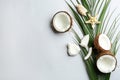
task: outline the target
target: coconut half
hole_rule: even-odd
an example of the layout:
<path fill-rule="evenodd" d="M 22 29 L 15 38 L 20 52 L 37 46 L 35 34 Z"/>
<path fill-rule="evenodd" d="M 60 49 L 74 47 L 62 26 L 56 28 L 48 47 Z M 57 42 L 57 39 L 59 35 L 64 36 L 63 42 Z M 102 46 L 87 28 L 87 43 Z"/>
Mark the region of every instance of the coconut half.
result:
<path fill-rule="evenodd" d="M 109 73 L 115 70 L 117 62 L 116 58 L 111 54 L 108 54 L 108 51 L 107 53 L 105 52 L 106 53 L 101 53 L 101 54 L 97 60 L 96 64 L 99 71 L 103 73 Z"/>
<path fill-rule="evenodd" d="M 72 19 L 70 15 L 65 11 L 60 11 L 56 13 L 53 17 L 52 23 L 53 27 L 55 30 L 55 31 L 60 32 L 66 32 L 71 28 L 72 24 Z"/>
<path fill-rule="evenodd" d="M 108 37 L 104 34 L 101 34 L 99 35 L 95 38 L 94 43 L 95 47 L 99 50 L 97 51 L 109 51 L 111 48 L 111 43 Z"/>

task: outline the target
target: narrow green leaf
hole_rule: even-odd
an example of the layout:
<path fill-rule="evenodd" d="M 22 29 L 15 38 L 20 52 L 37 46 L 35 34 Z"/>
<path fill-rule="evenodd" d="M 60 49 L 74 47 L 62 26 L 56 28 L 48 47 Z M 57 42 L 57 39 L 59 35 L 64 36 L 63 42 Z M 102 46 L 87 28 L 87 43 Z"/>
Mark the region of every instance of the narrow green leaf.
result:
<path fill-rule="evenodd" d="M 119 27 L 118 25 L 117 27 L 119 20 L 118 16 L 111 24 L 110 21 L 111 17 L 114 13 L 114 10 L 113 12 L 109 14 L 109 11 L 107 11 L 111 0 L 102 0 L 104 1 L 98 0 L 76 0 L 76 1 L 79 5 L 81 2 L 83 6 L 87 9 L 89 13 L 93 15 L 94 14 L 98 13 L 99 15 L 99 21 L 101 21 L 101 24 L 97 25 L 95 32 L 96 33 L 94 33 L 92 29 L 91 30 L 91 25 L 86 24 L 85 21 L 89 19 L 88 16 L 82 16 L 76 11 L 76 7 L 74 3 L 73 1 L 72 3 L 72 0 L 71 1 L 72 5 L 74 6 L 74 8 L 69 4 L 66 2 L 69 7 L 71 10 L 78 25 L 80 32 L 82 32 L 83 35 L 89 34 L 90 36 L 90 40 L 93 40 L 94 39 L 94 34 L 97 34 L 96 35 L 102 32 L 107 34 L 111 41 L 113 41 L 112 48 L 113 49 L 111 49 L 114 54 L 115 55 L 120 47 L 120 43 L 117 42 L 120 40 L 120 31 L 118 34 L 116 31 Z M 110 78 L 110 74 L 112 73 L 106 74 L 104 74 L 97 71 L 95 66 L 95 62 L 94 59 L 95 61 L 94 55 L 95 57 L 94 51 L 93 54 L 90 59 L 89 59 L 85 61 L 84 60 L 85 54 L 86 56 L 88 52 L 86 51 L 87 50 L 81 47 L 82 52 L 80 54 L 82 57 L 86 67 L 86 69 L 88 73 L 90 80 L 109 80 Z M 79 34 L 77 34 L 75 30 L 72 30 L 73 33 L 76 40 L 77 40 L 78 44 L 79 44 L 81 40 L 79 36 Z M 93 44 L 93 42 L 89 42 Z M 114 38 L 111 37 L 115 36 L 114 37 Z"/>
<path fill-rule="evenodd" d="M 75 31 L 73 28 L 72 31 L 74 35 L 78 42 L 79 44 L 81 41 L 81 40 L 79 36 Z"/>
<path fill-rule="evenodd" d="M 77 3 L 80 4 L 79 0 L 76 0 Z"/>
<path fill-rule="evenodd" d="M 95 64 L 92 63 L 90 59 L 85 61 L 84 59 L 85 55 L 86 53 L 87 55 L 87 51 L 83 48 L 81 48 L 82 52 L 80 53 L 82 53 L 82 57 L 84 62 L 86 66 L 86 69 L 88 73 L 90 80 L 98 80 L 98 78 L 96 74 L 95 68 Z"/>
<path fill-rule="evenodd" d="M 104 22 L 100 24 L 102 24 L 101 27 L 100 33 L 103 33 L 103 29 L 106 29 L 107 27 L 106 25 L 105 27 L 105 22 L 108 23 L 110 21 L 108 20 L 107 19 L 109 15 L 110 11 L 110 9 L 106 14 L 104 20 L 102 21 Z"/>
<path fill-rule="evenodd" d="M 75 18 L 79 25 L 80 29 L 82 29 L 82 30 L 84 34 L 85 35 L 89 34 L 91 39 L 93 40 L 94 39 L 92 35 L 86 25 L 82 18 L 83 17 L 80 17 L 78 13 L 67 3 L 73 13 Z"/>
<path fill-rule="evenodd" d="M 94 12 L 97 14 L 100 13 L 102 7 L 103 10 L 102 6 L 105 5 L 106 1 L 104 0 L 101 1 L 103 2 L 99 3 L 98 11 Z"/>
<path fill-rule="evenodd" d="M 106 3 L 105 3 L 102 11 L 99 18 L 99 22 L 100 20 L 101 22 L 102 23 L 106 12 L 111 0 L 106 0 Z M 100 33 L 101 25 L 102 24 L 98 25 L 97 30 L 97 34 L 99 34 Z"/>
<path fill-rule="evenodd" d="M 97 7 L 99 3 L 100 5 L 100 1 L 102 0 L 99 0 L 95 2 L 95 5 L 93 9 L 93 12 L 97 12 L 96 11 L 98 7 Z"/>
<path fill-rule="evenodd" d="M 105 33 L 107 28 L 111 28 L 112 27 L 108 27 L 109 22 L 110 24 L 111 15 L 112 17 L 114 13 L 116 9 L 112 11 L 111 14 L 109 10 L 107 15 L 107 12 L 106 14 L 107 20 L 105 17 L 104 22 L 104 26 L 103 24 L 104 30 L 101 31 L 104 33 Z M 110 15 L 108 14 L 110 13 Z M 106 21 L 106 25 L 105 23 Z M 109 16 L 108 17 L 108 15 L 109 15 Z M 114 21 L 113 20 L 113 22 L 114 22 Z"/>
<path fill-rule="evenodd" d="M 87 8 L 88 11 L 91 12 L 89 2 L 88 4 L 87 0 L 81 0 L 82 5 L 86 8 Z"/>

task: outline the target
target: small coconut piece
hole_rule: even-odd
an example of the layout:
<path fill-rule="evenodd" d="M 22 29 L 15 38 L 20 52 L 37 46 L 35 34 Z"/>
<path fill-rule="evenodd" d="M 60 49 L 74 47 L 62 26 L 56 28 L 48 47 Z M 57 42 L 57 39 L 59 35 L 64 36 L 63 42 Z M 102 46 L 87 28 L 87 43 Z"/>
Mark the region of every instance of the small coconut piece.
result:
<path fill-rule="evenodd" d="M 76 8 L 79 14 L 83 15 L 84 16 L 88 15 L 85 13 L 89 12 L 87 10 L 83 5 L 79 4 L 76 6 Z"/>
<path fill-rule="evenodd" d="M 94 44 L 97 50 L 101 52 L 102 51 L 109 51 L 111 48 L 111 43 L 108 37 L 104 34 L 101 34 L 97 36 L 94 41 Z"/>
<path fill-rule="evenodd" d="M 111 54 L 111 52 L 102 52 L 102 54 L 101 52 L 99 56 L 98 56 L 96 64 L 99 71 L 103 73 L 109 73 L 115 70 L 117 64 L 117 60 L 114 55 Z"/>
<path fill-rule="evenodd" d="M 70 15 L 68 15 L 70 14 L 65 11 L 60 11 L 58 12 L 53 16 L 52 23 L 54 30 L 61 33 L 66 32 L 72 27 L 72 19 Z"/>
<path fill-rule="evenodd" d="M 89 58 L 92 54 L 92 47 L 90 47 L 88 53 L 85 57 L 84 59 L 86 60 L 89 59 Z"/>
<path fill-rule="evenodd" d="M 69 43 L 67 46 L 67 49 L 68 55 L 73 56 L 77 55 L 78 53 L 79 55 L 80 49 L 80 48 L 77 44 L 73 43 Z"/>
<path fill-rule="evenodd" d="M 89 34 L 87 35 L 85 35 L 81 40 L 81 41 L 80 45 L 85 48 L 86 48 L 87 51 L 88 49 L 89 38 Z"/>

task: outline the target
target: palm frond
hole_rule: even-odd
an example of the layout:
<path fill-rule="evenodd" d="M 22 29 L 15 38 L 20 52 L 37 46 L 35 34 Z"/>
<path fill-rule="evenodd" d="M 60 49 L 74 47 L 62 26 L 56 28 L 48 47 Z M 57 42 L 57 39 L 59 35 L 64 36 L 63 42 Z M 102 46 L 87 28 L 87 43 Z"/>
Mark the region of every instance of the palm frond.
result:
<path fill-rule="evenodd" d="M 95 14 L 98 7 L 98 3 L 99 5 L 101 0 L 97 0 L 99 1 L 96 1 L 93 8 L 93 12 L 95 12 Z"/>
<path fill-rule="evenodd" d="M 82 42 L 81 41 L 80 37 L 79 36 L 75 30 L 73 29 L 72 28 L 72 33 L 73 33 L 75 38 L 78 43 Z"/>
<path fill-rule="evenodd" d="M 91 11 L 90 6 L 91 6 L 88 0 L 81 0 L 82 5 L 87 8 L 90 13 Z"/>
<path fill-rule="evenodd" d="M 101 21 L 101 23 L 102 23 L 105 16 L 105 14 L 109 5 L 111 0 L 106 0 L 106 1 L 103 7 L 102 12 L 101 12 L 99 17 L 99 21 Z M 101 29 L 102 24 L 98 25 L 96 33 L 99 34 Z"/>
<path fill-rule="evenodd" d="M 115 56 L 117 52 L 116 49 L 117 51 L 120 45 L 119 43 L 120 37 L 120 30 L 115 37 L 114 42 L 113 42 L 111 51 L 111 53 L 112 51 Z M 117 46 L 118 43 L 118 48 Z"/>
<path fill-rule="evenodd" d="M 71 5 L 67 2 L 66 2 L 69 7 L 71 10 L 76 20 L 79 25 L 79 27 L 82 31 L 84 35 L 85 35 L 89 34 L 92 41 L 94 38 L 93 33 L 92 35 L 89 28 L 88 30 L 89 26 L 87 26 L 84 19 L 80 16 L 79 17 L 79 13 L 74 10 Z M 75 7 L 75 6 L 74 5 L 74 7 Z"/>
<path fill-rule="evenodd" d="M 110 23 L 111 15 L 112 17 L 115 12 L 115 10 L 113 10 L 110 14 L 110 10 L 108 10 L 110 2 L 112 1 L 110 0 L 77 0 L 75 1 L 79 4 L 82 4 L 88 11 L 91 15 L 99 14 L 98 22 L 99 21 L 102 23 L 98 25 L 96 25 L 96 30 L 91 29 L 91 25 L 85 23 L 85 21 L 89 19 L 89 17 L 87 16 L 82 16 L 77 12 L 76 7 L 76 6 L 72 0 L 69 1 L 73 4 L 71 6 L 66 0 L 66 2 L 68 6 L 71 10 L 75 19 L 76 23 L 77 22 L 79 30 L 83 35 L 85 35 L 89 34 L 90 36 L 90 41 L 89 43 L 93 45 L 93 41 L 95 36 L 93 35 L 97 35 L 101 33 L 106 33 L 110 39 L 112 42 L 113 40 L 112 46 L 111 53 L 112 51 L 115 56 L 118 51 L 120 47 L 120 42 L 119 44 L 120 36 L 120 30 L 118 33 L 117 31 L 119 27 L 119 21 L 120 17 L 119 17 L 120 15 L 116 16 L 116 18 L 112 20 L 112 23 Z M 84 63 L 85 63 L 86 69 L 88 73 L 90 80 L 109 80 L 110 78 L 111 73 L 107 74 L 100 73 L 95 66 L 96 64 L 94 55 L 95 56 L 96 56 L 93 50 L 93 55 L 89 59 L 85 61 L 84 58 L 87 54 L 88 52 L 85 48 L 81 47 L 80 46 L 81 50 L 80 54 L 83 59 Z M 77 40 L 78 46 L 81 41 L 81 39 L 78 33 L 73 29 L 72 30 L 72 34 L 73 32 L 76 42 Z M 114 35 L 114 39 L 113 37 Z"/>

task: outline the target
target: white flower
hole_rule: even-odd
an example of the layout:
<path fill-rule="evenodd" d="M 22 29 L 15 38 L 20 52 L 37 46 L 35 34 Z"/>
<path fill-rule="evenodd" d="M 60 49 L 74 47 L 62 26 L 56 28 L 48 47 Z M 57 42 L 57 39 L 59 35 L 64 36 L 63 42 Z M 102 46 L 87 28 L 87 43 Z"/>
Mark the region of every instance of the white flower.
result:
<path fill-rule="evenodd" d="M 90 47 L 88 53 L 85 57 L 84 59 L 87 60 L 92 54 L 92 47 Z"/>

